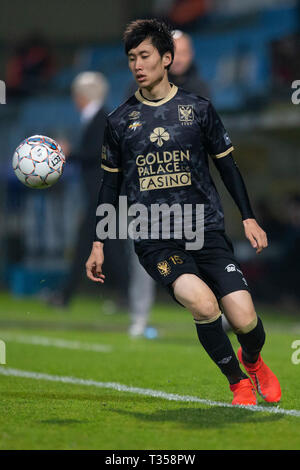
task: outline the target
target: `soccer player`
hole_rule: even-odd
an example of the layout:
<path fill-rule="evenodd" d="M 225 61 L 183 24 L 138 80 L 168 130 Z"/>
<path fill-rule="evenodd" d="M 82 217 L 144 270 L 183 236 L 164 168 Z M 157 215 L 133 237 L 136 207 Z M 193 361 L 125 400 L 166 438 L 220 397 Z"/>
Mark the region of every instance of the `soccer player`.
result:
<path fill-rule="evenodd" d="M 102 165 L 104 175 L 99 194 L 98 205 L 108 203 L 116 206 L 122 182 L 124 183 L 129 204 L 139 203 L 150 212 L 154 204 L 176 205 L 183 208 L 192 205 L 192 223 L 196 223 L 197 205 L 204 204 L 204 243 L 201 249 L 187 249 L 185 235 L 179 240 L 175 228 L 177 222 L 176 217 L 170 217 L 174 233 L 166 240 L 161 229 L 154 237 L 142 237 L 135 239 L 135 250 L 141 263 L 150 275 L 168 290 L 175 300 L 192 313 L 194 319 L 199 340 L 205 350 L 228 380 L 235 405 L 255 405 L 257 401 L 256 391 L 268 402 L 279 402 L 281 395 L 280 385 L 277 378 L 264 362 L 260 353 L 265 341 L 265 332 L 261 319 L 257 316 L 246 280 L 234 255 L 231 242 L 225 233 L 224 216 L 219 196 L 209 171 L 208 160 L 210 155 L 218 170 L 224 183 L 240 211 L 246 237 L 258 254 L 267 246 L 267 236 L 254 218 L 244 182 L 232 155 L 233 146 L 220 118 L 209 100 L 178 88 L 168 81 L 168 71 L 174 56 L 174 45 L 171 31 L 162 21 L 154 20 L 136 20 L 129 24 L 124 34 L 125 51 L 128 57 L 129 67 L 139 87 L 136 93 L 109 115 L 106 128 L 102 153 Z M 103 271 L 105 234 L 98 229 L 105 217 L 97 215 L 95 240 L 86 267 L 87 275 L 92 281 L 102 283 L 106 280 Z M 230 341 L 222 327 L 221 309 L 226 316 L 241 346 L 236 356 Z"/>

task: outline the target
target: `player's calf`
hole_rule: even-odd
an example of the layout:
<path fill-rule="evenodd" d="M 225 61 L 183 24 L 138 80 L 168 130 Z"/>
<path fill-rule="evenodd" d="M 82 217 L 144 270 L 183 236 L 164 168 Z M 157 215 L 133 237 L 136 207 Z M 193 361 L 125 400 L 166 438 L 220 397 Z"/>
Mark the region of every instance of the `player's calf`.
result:
<path fill-rule="evenodd" d="M 184 274 L 178 278 L 172 285 L 176 299 L 190 311 L 194 317 L 198 338 L 201 344 L 209 356 L 215 363 L 228 380 L 230 387 L 238 384 L 248 378 L 245 373 L 241 370 L 240 366 L 229 339 L 223 328 L 220 309 L 218 302 L 214 294 L 208 286 L 199 278 L 192 274 Z M 238 404 L 253 404 L 256 399 L 253 395 L 252 388 L 245 392 L 244 385 L 240 387 L 234 387 L 234 401 Z"/>
<path fill-rule="evenodd" d="M 245 362 L 250 363 L 254 363 L 258 360 L 259 354 L 262 349 L 265 342 L 265 331 L 262 322 L 260 318 L 256 316 L 255 319 L 245 326 L 235 330 L 236 335 L 239 342 L 242 347 L 242 355 Z"/>
<path fill-rule="evenodd" d="M 195 324 L 199 341 L 207 353 L 226 377 L 231 385 L 235 384 L 244 379 L 247 378 L 246 374 L 242 371 L 229 339 L 222 326 L 221 313 L 220 311 L 218 317 L 212 321 L 207 322 L 195 320 Z"/>

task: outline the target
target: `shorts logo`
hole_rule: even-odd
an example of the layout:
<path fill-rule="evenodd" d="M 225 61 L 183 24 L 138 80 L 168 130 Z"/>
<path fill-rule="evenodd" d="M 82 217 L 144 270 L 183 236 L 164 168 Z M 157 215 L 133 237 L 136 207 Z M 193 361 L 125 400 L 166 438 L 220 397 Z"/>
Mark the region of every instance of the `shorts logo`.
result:
<path fill-rule="evenodd" d="M 158 270 L 161 275 L 166 276 L 171 273 L 171 268 L 169 264 L 166 260 L 159 262 L 157 265 Z"/>
<path fill-rule="evenodd" d="M 194 115 L 193 106 L 191 105 L 178 105 L 178 113 L 179 121 L 183 122 L 184 123 L 189 123 L 194 121 Z"/>
<path fill-rule="evenodd" d="M 170 135 L 169 134 L 165 129 L 161 127 L 158 127 L 154 129 L 150 136 L 150 141 L 153 143 L 158 143 L 156 144 L 161 148 L 164 142 L 164 141 L 168 141 L 170 139 Z"/>
<path fill-rule="evenodd" d="M 236 271 L 236 266 L 234 264 L 230 264 L 226 266 L 225 269 L 227 272 L 231 272 Z"/>
<path fill-rule="evenodd" d="M 233 264 L 228 264 L 225 268 L 225 269 L 228 273 L 233 272 L 237 272 L 241 274 L 242 278 L 243 281 L 246 286 L 248 286 L 248 284 L 246 280 L 243 275 L 243 272 L 239 269 Z"/>

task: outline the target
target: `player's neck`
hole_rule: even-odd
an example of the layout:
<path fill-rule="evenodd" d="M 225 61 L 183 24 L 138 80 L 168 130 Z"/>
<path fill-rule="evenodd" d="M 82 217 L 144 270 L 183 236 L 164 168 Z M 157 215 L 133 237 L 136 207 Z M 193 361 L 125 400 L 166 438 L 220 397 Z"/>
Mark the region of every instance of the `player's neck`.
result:
<path fill-rule="evenodd" d="M 150 87 L 141 88 L 142 94 L 144 98 L 153 101 L 164 99 L 170 92 L 172 86 L 169 82 L 167 74 L 164 78 L 164 79 Z"/>

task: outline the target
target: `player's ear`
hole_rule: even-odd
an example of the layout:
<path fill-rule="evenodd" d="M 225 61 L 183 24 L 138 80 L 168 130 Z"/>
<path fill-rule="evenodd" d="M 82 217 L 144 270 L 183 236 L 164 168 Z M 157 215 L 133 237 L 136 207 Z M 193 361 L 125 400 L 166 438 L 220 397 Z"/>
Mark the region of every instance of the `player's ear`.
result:
<path fill-rule="evenodd" d="M 163 55 L 163 59 L 162 57 L 164 67 L 166 68 L 170 66 L 172 62 L 172 56 L 171 52 L 167 52 Z"/>

